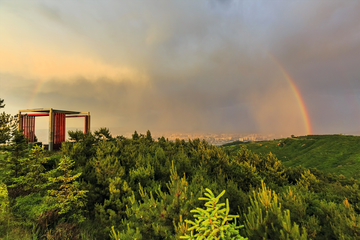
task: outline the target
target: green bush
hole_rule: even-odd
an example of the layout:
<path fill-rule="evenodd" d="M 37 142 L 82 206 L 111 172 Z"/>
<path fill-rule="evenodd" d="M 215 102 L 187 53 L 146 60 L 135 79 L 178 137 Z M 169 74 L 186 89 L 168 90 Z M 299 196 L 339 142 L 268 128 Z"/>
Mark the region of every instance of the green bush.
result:
<path fill-rule="evenodd" d="M 24 137 L 20 132 L 16 132 L 12 144 L 0 158 L 0 181 L 2 180 L 0 195 L 0 238 L 15 239 L 29 239 L 31 235 L 51 239 L 118 239 L 125 240 L 130 239 L 171 240 L 198 234 L 202 231 L 215 235 L 222 232 L 225 239 L 230 236 L 238 239 L 242 236 L 251 239 L 359 239 L 360 188 L 357 180 L 325 173 L 319 170 L 300 167 L 288 168 L 273 155 L 264 152 L 257 154 L 245 148 L 239 150 L 233 147 L 234 153 L 228 149 L 211 145 L 200 139 L 170 141 L 163 137 L 153 141 L 149 131 L 146 135 L 134 133 L 134 138 L 112 137 L 107 129 L 101 129 L 94 134 L 73 133 L 72 138 L 77 142 L 64 142 L 60 151 L 45 152 L 38 148 L 28 151 L 24 146 Z M 286 146 L 280 147 L 277 142 L 271 149 L 284 151 L 291 146 L 306 153 L 313 139 L 308 139 L 304 147 L 303 137 L 291 138 Z M 219 202 L 219 198 L 211 194 L 202 187 L 206 186 L 214 192 L 226 191 L 222 197 L 227 199 L 225 205 Z M 214 206 L 203 209 L 202 201 L 195 201 L 205 193 L 209 195 L 205 199 L 209 203 L 218 199 Z M 240 228 L 235 223 L 219 217 L 219 212 L 235 219 L 244 228 Z M 255 147 L 259 147 L 261 143 L 253 143 Z M 191 214 L 191 209 L 199 211 Z M 288 151 L 282 155 L 290 156 Z"/>
<path fill-rule="evenodd" d="M 219 199 L 225 194 L 225 190 L 220 193 L 216 198 L 211 190 L 206 188 L 207 193 L 203 194 L 209 198 L 201 197 L 198 199 L 208 201 L 205 204 L 206 209 L 199 208 L 190 211 L 198 214 L 194 214 L 195 220 L 193 221 L 189 220 L 185 220 L 185 222 L 194 225 L 186 230 L 190 231 L 190 235 L 180 236 L 181 239 L 195 239 L 199 240 L 204 239 L 213 240 L 219 239 L 226 240 L 235 239 L 237 240 L 248 239 L 240 236 L 238 229 L 244 226 L 242 225 L 237 227 L 236 220 L 239 216 L 237 215 L 229 215 L 229 211 L 230 211 L 228 199 L 226 199 L 226 205 L 223 203 L 219 203 Z M 235 220 L 233 224 L 228 222 L 234 220 Z"/>
<path fill-rule="evenodd" d="M 9 217 L 9 203 L 7 187 L 4 183 L 0 182 L 0 233 L 5 232 L 5 227 L 8 223 L 7 224 L 7 220 Z"/>
<path fill-rule="evenodd" d="M 280 240 L 297 239 L 302 240 L 308 239 L 306 229 L 303 227 L 300 233 L 299 225 L 291 220 L 290 215 L 290 210 L 286 209 L 287 210 L 282 209 L 281 203 L 278 201 L 279 197 L 274 191 L 266 187 L 265 183 L 262 183 L 262 187 L 256 191 L 253 191 L 253 195 L 250 199 L 251 205 L 248 209 L 248 213 L 244 214 L 245 220 L 245 228 L 246 234 L 249 238 L 260 239 L 282 239 Z"/>

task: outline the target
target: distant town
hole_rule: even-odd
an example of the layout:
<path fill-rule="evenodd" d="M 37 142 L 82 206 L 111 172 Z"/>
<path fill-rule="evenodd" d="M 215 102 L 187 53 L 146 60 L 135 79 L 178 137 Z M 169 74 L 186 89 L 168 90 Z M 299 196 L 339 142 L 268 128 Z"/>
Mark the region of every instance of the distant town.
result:
<path fill-rule="evenodd" d="M 250 141 L 256 141 L 271 140 L 284 137 L 290 137 L 286 136 L 271 134 L 266 134 L 244 133 L 184 133 L 162 132 L 151 132 L 153 138 L 157 140 L 159 138 L 163 136 L 171 141 L 175 141 L 177 138 L 183 140 L 188 141 L 188 139 L 194 139 L 198 138 L 201 140 L 205 139 L 209 143 L 215 145 L 221 145 L 232 142 L 237 141 L 249 142 Z M 36 133 L 39 140 L 43 142 L 47 142 L 48 131 L 45 129 L 38 129 Z M 124 137 L 131 138 L 134 132 L 127 132 L 125 133 L 121 131 L 117 131 L 117 129 L 109 129 L 114 137 L 119 135 L 123 135 Z M 138 131 L 139 134 L 146 134 L 146 132 Z M 69 128 L 66 130 L 76 130 L 76 128 Z M 69 136 L 66 134 L 66 139 Z"/>
<path fill-rule="evenodd" d="M 256 134 L 252 134 L 230 133 L 160 133 L 152 132 L 152 136 L 155 140 L 163 136 L 171 141 L 175 141 L 177 138 L 183 140 L 188 141 L 188 139 L 195 139 L 199 138 L 201 140 L 205 139 L 209 143 L 215 145 L 221 145 L 232 142 L 237 141 L 249 142 L 250 141 L 257 141 L 270 140 L 276 138 L 283 137 L 281 136 L 277 136 L 273 134 L 264 135 Z M 131 137 L 133 133 L 128 133 L 123 136 L 127 137 Z"/>

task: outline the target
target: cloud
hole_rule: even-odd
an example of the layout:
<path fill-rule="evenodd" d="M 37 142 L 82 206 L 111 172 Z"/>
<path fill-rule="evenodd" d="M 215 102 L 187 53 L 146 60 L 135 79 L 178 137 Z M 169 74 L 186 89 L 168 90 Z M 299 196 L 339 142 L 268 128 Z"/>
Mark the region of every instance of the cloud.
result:
<path fill-rule="evenodd" d="M 146 74 L 130 66 L 116 66 L 104 63 L 99 59 L 95 59 L 88 56 L 80 55 L 74 53 L 64 54 L 61 52 L 50 51 L 48 52 L 29 47 L 25 57 L 21 49 L 10 49 L 5 47 L 0 50 L 0 54 L 2 57 L 0 60 L 0 72 L 15 73 L 23 77 L 36 78 L 45 81 L 55 78 L 66 80 L 79 76 L 85 77 L 88 79 L 93 80 L 101 77 L 105 77 L 116 80 L 127 80 L 139 82 L 149 81 Z"/>
<path fill-rule="evenodd" d="M 337 114 L 345 114 L 357 119 L 359 110 L 340 100 L 343 111 L 331 104 L 350 94 L 356 99 L 356 92 L 359 88 L 360 36 L 359 17 L 360 3 L 356 1 L 275 1 L 255 0 L 233 1 L 141 1 L 89 1 L 85 3 L 78 1 L 38 1 L 31 2 L 23 1 L 1 1 L 0 22 L 7 22 L 0 29 L 0 48 L 0 81 L 19 78 L 19 83 L 27 81 L 28 92 L 14 83 L 2 84 L 11 92 L 20 91 L 23 99 L 32 96 L 37 85 L 42 84 L 31 107 L 49 107 L 92 111 L 94 125 L 121 126 L 125 129 L 144 129 L 194 131 L 252 131 L 297 134 L 306 133 L 300 109 L 291 87 L 272 58 L 276 58 L 291 76 L 298 87 L 307 106 L 314 129 L 323 132 L 356 128 L 352 122 L 342 120 L 336 124 Z M 326 117 L 334 117 L 334 121 L 325 128 L 323 123 Z"/>
<path fill-rule="evenodd" d="M 205 131 L 218 128 L 213 122 L 219 123 L 224 116 L 218 115 L 220 111 L 226 112 L 226 108 L 232 106 L 236 109 L 237 101 L 236 97 L 229 98 L 228 92 L 224 92 L 213 97 L 208 93 L 206 89 L 202 90 L 190 85 L 186 83 L 177 83 L 176 90 L 171 83 L 166 86 L 162 85 L 140 85 L 129 82 L 116 82 L 104 79 L 100 79 L 97 81 L 88 81 L 84 79 L 80 79 L 69 82 L 52 81 L 44 84 L 37 97 L 36 103 L 44 101 L 50 106 L 56 106 L 61 109 L 76 109 L 82 111 L 89 111 L 93 113 L 93 119 L 94 126 L 101 127 L 105 122 L 108 126 L 119 127 L 123 127 L 127 129 L 138 129 L 147 128 L 154 129 L 158 131 L 171 130 L 184 130 L 189 131 L 200 130 Z"/>

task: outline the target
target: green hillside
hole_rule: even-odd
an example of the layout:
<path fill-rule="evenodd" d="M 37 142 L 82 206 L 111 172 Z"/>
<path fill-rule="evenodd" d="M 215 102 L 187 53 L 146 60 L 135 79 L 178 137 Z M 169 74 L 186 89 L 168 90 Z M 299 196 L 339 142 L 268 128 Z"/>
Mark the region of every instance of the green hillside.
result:
<path fill-rule="evenodd" d="M 223 145 L 224 148 L 230 152 L 230 154 L 236 154 L 239 149 L 244 146 L 256 153 L 267 154 L 270 152 L 276 155 L 276 156 L 285 166 L 292 167 L 301 165 L 306 168 L 316 168 L 323 171 L 337 174 L 341 174 L 349 178 L 353 177 L 360 180 L 360 136 L 340 135 L 310 135 L 306 136 L 296 137 L 268 141 L 252 142 L 235 142 Z"/>
<path fill-rule="evenodd" d="M 170 141 L 164 138 L 153 139 L 150 132 L 139 134 L 135 131 L 131 139 L 120 136 L 112 137 L 108 129 L 103 128 L 93 133 L 69 132 L 72 141 L 63 142 L 60 151 L 47 152 L 37 145 L 29 151 L 25 136 L 20 132 L 14 132 L 13 143 L 2 149 L 8 153 L 0 157 L 0 239 L 23 239 L 120 240 L 140 239 L 159 240 L 191 239 L 193 234 L 211 234 L 221 237 L 220 230 L 225 231 L 223 239 L 239 239 L 243 236 L 249 239 L 315 239 L 360 239 L 360 192 L 358 180 L 321 172 L 314 169 L 285 167 L 273 154 L 259 154 L 255 152 L 277 152 L 287 165 L 293 161 L 299 163 L 303 159 L 326 162 L 329 166 L 340 157 L 347 156 L 343 162 L 348 162 L 356 148 L 357 138 L 346 136 L 315 136 L 294 138 L 258 143 L 247 144 L 253 151 L 243 148 L 239 151 L 239 143 L 232 146 L 217 147 L 199 139 Z M 359 162 L 354 161 L 347 170 L 353 172 Z M 217 208 L 226 202 L 226 212 Z M 192 214 L 194 209 L 202 214 Z M 196 231 L 192 231 L 191 225 L 195 225 Z M 236 223 L 229 218 L 237 217 Z M 320 156 L 317 160 L 309 156 Z M 228 226 L 216 227 L 221 223 Z M 342 149 L 341 155 L 335 149 Z M 203 199 L 207 201 L 205 210 Z"/>

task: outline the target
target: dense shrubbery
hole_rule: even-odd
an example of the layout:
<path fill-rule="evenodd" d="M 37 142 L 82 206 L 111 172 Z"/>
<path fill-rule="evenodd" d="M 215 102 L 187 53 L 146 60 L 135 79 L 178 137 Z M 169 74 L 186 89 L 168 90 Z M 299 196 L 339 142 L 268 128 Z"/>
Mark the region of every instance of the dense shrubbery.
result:
<path fill-rule="evenodd" d="M 64 142 L 60 151 L 51 154 L 35 147 L 28 152 L 21 132 L 12 140 L 16 142 L 0 159 L 1 168 L 0 207 L 0 222 L 5 223 L 7 219 L 11 219 L 10 226 L 2 225 L 0 237 L 4 237 L 13 228 L 28 229 L 27 233 L 34 235 L 41 239 L 93 239 L 178 239 L 185 234 L 190 227 L 185 220 L 195 221 L 191 209 L 202 208 L 202 203 L 197 199 L 205 193 L 204 188 L 210 188 L 216 195 L 226 189 L 224 197 L 229 200 L 230 214 L 239 216 L 237 223 L 245 226 L 238 230 L 240 235 L 252 239 L 355 239 L 360 237 L 360 191 L 357 181 L 339 176 L 325 174 L 315 169 L 293 168 L 285 167 L 273 154 L 259 155 L 244 148 L 240 149 L 236 155 L 230 156 L 221 148 L 196 139 L 187 142 L 179 140 L 172 142 L 162 138 L 153 140 L 149 131 L 146 135 L 135 133 L 131 139 L 111 136 L 107 129 L 101 129 L 93 134 L 84 134 L 80 132 L 70 132 L 70 136 L 76 142 Z"/>
<path fill-rule="evenodd" d="M 311 135 L 280 139 L 264 141 L 248 142 L 236 142 L 225 144 L 224 147 L 230 156 L 236 155 L 239 149 L 243 146 L 255 153 L 267 154 L 271 152 L 276 155 L 279 160 L 287 167 L 295 167 L 300 165 L 306 168 L 310 168 L 314 167 L 324 172 L 339 175 L 341 174 L 348 178 L 354 178 L 360 180 L 360 173 L 358 170 L 360 167 L 359 155 L 360 149 L 360 136 L 356 136 L 336 134 L 337 135 Z"/>
<path fill-rule="evenodd" d="M 184 239 L 207 239 L 212 240 L 221 239 L 244 240 L 248 239 L 240 236 L 238 229 L 244 226 L 243 225 L 239 226 L 236 223 L 236 218 L 240 217 L 237 215 L 229 215 L 230 210 L 228 198 L 225 203 L 218 203 L 223 194 L 224 196 L 225 190 L 223 191 L 216 197 L 210 189 L 206 189 L 207 193 L 203 194 L 208 198 L 200 197 L 199 200 L 203 200 L 207 201 L 205 204 L 206 209 L 198 208 L 190 211 L 195 212 L 194 217 L 195 217 L 194 221 L 189 220 L 185 220 L 185 222 L 193 225 L 186 230 L 191 232 L 184 235 L 179 238 Z M 234 221 L 235 221 L 231 223 L 228 221 Z"/>
<path fill-rule="evenodd" d="M 256 154 L 245 148 L 241 148 L 237 153 L 229 155 L 225 148 L 214 146 L 198 139 L 186 141 L 177 139 L 174 143 L 162 137 L 154 141 L 149 130 L 145 135 L 135 132 L 131 139 L 121 137 L 112 137 L 108 129 L 104 128 L 92 133 L 85 134 L 78 131 L 69 133 L 72 142 L 64 142 L 60 151 L 51 153 L 35 147 L 29 151 L 23 134 L 10 127 L 2 139 L 8 139 L 12 135 L 12 144 L 2 148 L 0 152 L 0 239 L 160 239 L 179 239 L 194 230 L 193 235 L 213 233 L 215 237 L 222 236 L 224 240 L 230 237 L 256 239 L 360 239 L 360 192 L 357 180 L 324 173 L 315 169 L 295 168 L 286 167 L 272 154 Z M 216 196 L 221 192 L 227 200 L 226 215 L 238 216 L 236 225 L 217 221 L 217 216 L 226 219 Z M 200 210 L 203 204 L 199 200 L 205 193 L 209 196 L 206 210 Z M 212 229 L 205 218 L 207 213 L 215 224 Z M 1 126 L 9 126 L 14 124 L 4 119 Z M 205 188 L 211 189 L 215 195 L 209 194 L 205 192 Z M 198 209 L 198 215 L 193 216 L 192 209 Z"/>

